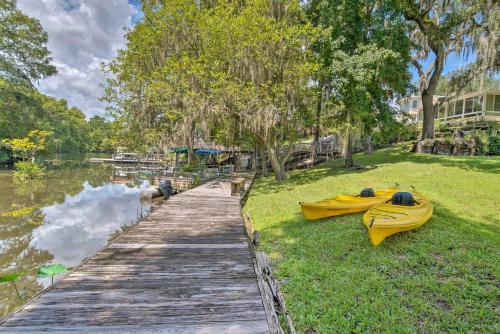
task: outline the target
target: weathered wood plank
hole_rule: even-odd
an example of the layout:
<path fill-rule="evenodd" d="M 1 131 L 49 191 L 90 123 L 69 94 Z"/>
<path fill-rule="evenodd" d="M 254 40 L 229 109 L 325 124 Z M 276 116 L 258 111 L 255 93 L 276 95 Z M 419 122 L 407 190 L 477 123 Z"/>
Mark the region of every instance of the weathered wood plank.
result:
<path fill-rule="evenodd" d="M 203 324 L 187 324 L 179 325 L 171 324 L 167 327 L 163 325 L 152 325 L 145 328 L 141 325 L 117 326 L 68 326 L 63 324 L 59 324 L 50 326 L 23 326 L 23 328 L 0 328 L 0 333 L 6 332 L 13 333 L 31 333 L 50 330 L 50 332 L 61 333 L 121 333 L 146 333 L 159 332 L 167 334 L 195 333 L 212 334 L 230 334 L 234 333 L 245 334 L 264 334 L 269 332 L 267 324 L 262 324 L 262 321 L 240 321 L 235 323 L 211 322 L 206 322 Z"/>
<path fill-rule="evenodd" d="M 173 197 L 142 222 L 92 257 L 10 318 L 5 319 L 0 327 L 0 332 L 32 332 L 36 331 L 102 333 L 140 333 L 144 332 L 181 333 L 269 333 L 269 327 L 257 282 L 253 263 L 246 238 L 238 198 L 230 198 L 230 186 L 228 180 L 218 180 Z"/>
<path fill-rule="evenodd" d="M 123 243 L 117 242 L 109 245 L 108 248 L 112 249 L 116 248 L 127 249 L 139 249 L 150 248 L 158 249 L 156 248 L 173 249 L 191 249 L 196 248 L 211 249 L 215 248 L 224 249 L 231 249 L 240 248 L 244 249 L 247 248 L 247 244 L 243 242 L 242 243 L 222 244 L 171 244 L 167 244 L 129 243 Z"/>

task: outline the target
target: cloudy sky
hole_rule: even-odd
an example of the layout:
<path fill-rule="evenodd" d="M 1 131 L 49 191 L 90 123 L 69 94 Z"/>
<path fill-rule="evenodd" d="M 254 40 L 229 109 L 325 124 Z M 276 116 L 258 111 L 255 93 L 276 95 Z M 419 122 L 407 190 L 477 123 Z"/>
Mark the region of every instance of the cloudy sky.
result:
<path fill-rule="evenodd" d="M 53 62 L 57 68 L 58 74 L 39 83 L 40 90 L 49 95 L 67 100 L 70 105 L 80 108 L 89 117 L 97 114 L 104 115 L 104 104 L 98 100 L 102 95 L 100 84 L 104 82 L 105 76 L 99 69 L 101 63 L 111 60 L 116 54 L 117 50 L 125 47 L 124 34 L 124 28 L 131 27 L 140 14 L 138 8 L 137 1 L 119 0 L 18 0 L 18 7 L 29 16 L 36 17 L 48 33 L 49 37 L 48 49 L 52 52 Z"/>
<path fill-rule="evenodd" d="M 42 92 L 55 97 L 66 99 L 70 105 L 78 107 L 89 117 L 93 115 L 104 115 L 104 104 L 98 100 L 102 95 L 102 90 L 100 86 L 105 80 L 105 76 L 100 70 L 100 64 L 114 58 L 118 49 L 124 48 L 125 44 L 124 35 L 124 29 L 132 27 L 141 15 L 139 8 L 139 0 L 18 0 L 18 7 L 25 13 L 38 19 L 49 35 L 49 47 L 58 70 L 58 74 L 39 83 L 39 87 Z M 453 53 L 448 59 L 444 71 L 446 73 L 472 60 L 465 61 Z M 415 70 L 412 66 L 414 80 L 418 79 Z"/>

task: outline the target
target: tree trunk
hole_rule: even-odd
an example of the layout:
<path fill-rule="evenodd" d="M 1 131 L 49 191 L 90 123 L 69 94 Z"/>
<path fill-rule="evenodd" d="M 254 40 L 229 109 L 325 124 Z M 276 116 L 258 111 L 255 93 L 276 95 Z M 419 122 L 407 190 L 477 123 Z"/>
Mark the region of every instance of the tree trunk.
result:
<path fill-rule="evenodd" d="M 424 90 L 422 95 L 423 117 L 422 139 L 434 139 L 434 114 L 433 97 L 433 93 L 428 92 L 428 90 Z"/>
<path fill-rule="evenodd" d="M 446 53 L 441 45 L 433 48 L 433 52 L 435 53 L 436 57 L 434 67 L 431 75 L 428 81 L 427 87 L 422 91 L 422 98 L 423 116 L 422 139 L 434 139 L 434 110 L 433 97 L 437 88 L 438 84 L 444 65 L 444 61 L 446 57 Z"/>
<path fill-rule="evenodd" d="M 346 137 L 345 147 L 344 152 L 344 156 L 345 162 L 344 166 L 347 170 L 347 168 L 351 168 L 354 166 L 353 157 L 353 142 L 352 144 L 353 139 L 351 133 L 349 132 Z"/>
<path fill-rule="evenodd" d="M 189 134 L 188 143 L 188 165 L 191 165 L 192 161 L 193 163 L 194 153 L 194 138 L 195 134 L 194 133 L 195 131 L 195 127 L 194 122 L 192 126 L 191 133 Z"/>
<path fill-rule="evenodd" d="M 268 161 L 266 152 L 264 146 L 260 146 L 259 149 L 259 150 L 261 157 L 261 172 L 263 176 L 267 176 L 269 175 L 268 166 Z"/>
<path fill-rule="evenodd" d="M 373 144 L 371 135 L 366 135 L 366 139 L 365 137 L 366 142 L 365 153 L 368 154 L 372 154 L 373 152 Z"/>
<path fill-rule="evenodd" d="M 320 151 L 320 118 L 322 109 L 323 97 L 323 89 L 321 88 L 318 101 L 316 110 L 315 131 L 313 145 L 313 161 L 316 161 L 317 159 L 318 152 Z"/>
<path fill-rule="evenodd" d="M 275 175 L 275 179 L 278 181 L 281 181 L 285 179 L 285 176 L 284 167 L 280 160 L 278 156 L 278 152 L 276 151 L 274 147 L 268 147 L 268 152 L 270 161 Z"/>

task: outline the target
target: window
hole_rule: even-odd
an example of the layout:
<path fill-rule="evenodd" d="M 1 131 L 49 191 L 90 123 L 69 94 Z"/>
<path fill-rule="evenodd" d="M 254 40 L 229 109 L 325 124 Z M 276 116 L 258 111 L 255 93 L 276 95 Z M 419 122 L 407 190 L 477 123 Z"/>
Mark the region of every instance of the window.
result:
<path fill-rule="evenodd" d="M 493 106 L 494 102 L 494 97 L 496 96 L 488 94 L 490 95 L 487 95 L 486 106 L 486 111 L 492 111 L 494 110 Z"/>
<path fill-rule="evenodd" d="M 482 96 L 476 96 L 474 99 L 474 107 L 473 105 L 474 112 L 479 113 L 483 112 L 482 111 Z"/>
<path fill-rule="evenodd" d="M 500 95 L 495 95 L 494 106 L 494 111 L 500 111 Z"/>
<path fill-rule="evenodd" d="M 459 100 L 455 102 L 454 113 L 454 115 L 461 115 L 463 111 L 463 100 Z"/>
<path fill-rule="evenodd" d="M 417 105 L 418 101 L 417 100 L 413 100 L 412 103 L 412 107 L 413 109 L 417 108 Z"/>
<path fill-rule="evenodd" d="M 443 118 L 445 117 L 446 105 L 440 105 L 438 109 L 438 118 Z"/>
<path fill-rule="evenodd" d="M 474 112 L 473 111 L 473 100 L 474 102 L 473 98 L 469 98 L 465 100 L 465 114 L 470 113 Z"/>

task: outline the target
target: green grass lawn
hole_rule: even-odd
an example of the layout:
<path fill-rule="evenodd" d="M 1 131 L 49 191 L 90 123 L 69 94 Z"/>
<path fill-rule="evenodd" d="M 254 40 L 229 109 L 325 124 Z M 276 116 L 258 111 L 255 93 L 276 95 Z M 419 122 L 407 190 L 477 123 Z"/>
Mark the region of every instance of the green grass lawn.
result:
<path fill-rule="evenodd" d="M 282 288 L 298 334 L 312 328 L 318 333 L 440 333 L 444 332 L 467 333 L 472 332 L 491 333 L 499 331 L 500 299 L 500 159 L 496 157 L 447 157 L 407 153 L 409 147 L 399 146 L 377 151 L 371 155 L 356 155 L 355 160 L 368 168 L 357 172 L 341 169 L 342 161 L 334 161 L 308 170 L 291 172 L 284 183 L 275 182 L 272 177 L 257 179 L 243 210 L 249 212 L 255 229 L 261 232 L 260 249 L 266 251 L 271 259 L 277 276 L 283 283 Z M 340 194 L 357 194 L 363 187 L 382 188 L 392 186 L 397 181 L 403 190 L 410 190 L 410 184 L 430 199 L 434 205 L 434 217 L 420 229 L 388 237 L 380 246 L 371 246 L 361 214 L 350 215 L 310 222 L 302 217 L 299 201 L 314 201 Z"/>

